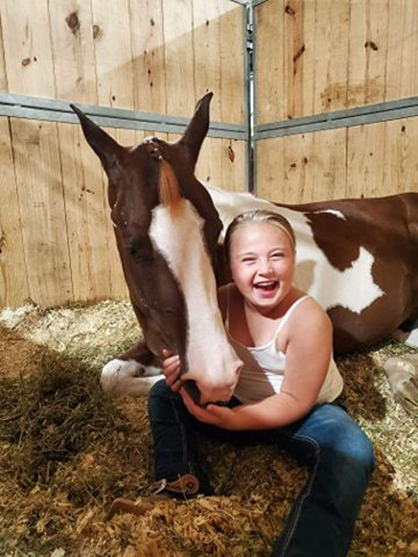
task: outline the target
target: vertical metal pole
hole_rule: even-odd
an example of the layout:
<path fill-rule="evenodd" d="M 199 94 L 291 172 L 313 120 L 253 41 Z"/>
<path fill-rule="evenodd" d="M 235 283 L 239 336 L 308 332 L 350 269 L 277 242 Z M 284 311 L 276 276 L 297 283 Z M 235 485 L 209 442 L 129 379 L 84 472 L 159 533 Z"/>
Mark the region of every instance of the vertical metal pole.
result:
<path fill-rule="evenodd" d="M 244 22 L 245 28 L 245 114 L 247 133 L 246 166 L 246 182 L 247 190 L 251 193 L 255 193 L 254 174 L 254 69 L 253 56 L 254 52 L 253 21 L 253 10 L 252 3 L 250 0 L 244 8 L 245 12 L 245 18 Z"/>

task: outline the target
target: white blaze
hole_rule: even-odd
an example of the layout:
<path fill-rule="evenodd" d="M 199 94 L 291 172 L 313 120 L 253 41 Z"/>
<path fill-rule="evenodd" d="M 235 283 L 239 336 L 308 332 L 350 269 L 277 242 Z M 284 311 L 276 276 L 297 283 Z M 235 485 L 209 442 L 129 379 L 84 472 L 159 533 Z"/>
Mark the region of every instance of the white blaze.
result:
<path fill-rule="evenodd" d="M 359 250 L 359 255 L 349 268 L 341 271 L 332 266 L 321 249 L 317 245 L 307 218 L 303 213 L 286 208 L 276 206 L 269 202 L 255 197 L 250 194 L 226 192 L 217 188 L 206 186 L 219 213 L 225 229 L 236 216 L 244 211 L 264 209 L 281 214 L 289 220 L 295 232 L 296 237 L 297 259 L 295 274 L 295 285 L 302 290 L 310 294 L 327 310 L 336 306 L 341 306 L 359 314 L 376 300 L 384 294 L 372 278 L 373 255 L 362 246 Z M 346 219 L 341 211 L 325 210 L 316 212 L 329 212 L 340 218 Z"/>
<path fill-rule="evenodd" d="M 182 378 L 195 380 L 201 392 L 201 402 L 207 402 L 211 400 L 229 400 L 238 379 L 238 369 L 241 363 L 227 340 L 217 300 L 217 288 L 211 261 L 205 246 L 203 232 L 203 220 L 189 201 L 182 198 L 172 217 L 170 210 L 160 205 L 153 210 L 150 236 L 156 248 L 165 258 L 180 286 L 186 301 L 188 325 L 189 325 L 187 350 L 188 366 L 189 372 Z"/>

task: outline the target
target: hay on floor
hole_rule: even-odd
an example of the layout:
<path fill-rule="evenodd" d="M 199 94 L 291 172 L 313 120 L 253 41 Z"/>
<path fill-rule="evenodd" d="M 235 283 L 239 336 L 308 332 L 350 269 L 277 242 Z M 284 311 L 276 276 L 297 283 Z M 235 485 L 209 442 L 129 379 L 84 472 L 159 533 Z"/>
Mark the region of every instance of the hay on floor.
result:
<path fill-rule="evenodd" d="M 142 518 L 122 514 L 106 521 L 106 510 L 113 499 L 121 496 L 134 499 L 146 494 L 152 477 L 151 442 L 144 399 L 110 400 L 102 394 L 99 385 L 100 369 L 104 363 L 128 347 L 141 336 L 130 306 L 125 302 L 103 302 L 95 305 L 46 310 L 30 306 L 15 311 L 3 310 L 0 316 L 0 554 L 8 557 L 35 556 L 135 557 L 225 555 L 236 557 L 268 555 L 273 541 L 308 473 L 289 457 L 271 446 L 258 445 L 245 447 L 210 440 L 203 443 L 202 454 L 216 495 L 181 503 L 160 503 Z M 376 450 L 377 466 L 360 518 L 350 556 L 418 556 L 417 522 L 418 452 L 417 421 L 393 401 L 381 365 L 388 356 L 414 351 L 392 341 L 365 353 L 342 359 L 338 362 L 345 379 L 348 409 L 371 437 Z"/>

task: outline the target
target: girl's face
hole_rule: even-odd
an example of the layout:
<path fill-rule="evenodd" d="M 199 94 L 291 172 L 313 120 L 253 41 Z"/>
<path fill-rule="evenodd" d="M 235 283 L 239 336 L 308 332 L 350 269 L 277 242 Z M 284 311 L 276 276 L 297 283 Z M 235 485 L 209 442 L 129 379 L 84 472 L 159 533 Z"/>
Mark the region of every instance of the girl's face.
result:
<path fill-rule="evenodd" d="M 232 276 L 236 286 L 247 302 L 262 313 L 267 313 L 276 307 L 287 295 L 291 288 L 294 272 L 295 256 L 292 244 L 286 233 L 276 226 L 268 223 L 246 223 L 239 226 L 232 234 L 230 246 L 230 261 Z"/>

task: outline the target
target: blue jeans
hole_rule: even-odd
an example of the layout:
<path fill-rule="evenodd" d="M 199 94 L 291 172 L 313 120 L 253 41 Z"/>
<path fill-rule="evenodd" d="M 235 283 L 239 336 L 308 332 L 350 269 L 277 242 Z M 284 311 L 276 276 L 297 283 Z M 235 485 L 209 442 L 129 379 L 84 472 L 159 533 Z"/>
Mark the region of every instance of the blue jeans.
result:
<path fill-rule="evenodd" d="M 347 555 L 354 531 L 354 527 L 374 465 L 372 445 L 365 434 L 339 403 L 325 404 L 314 408 L 306 417 L 290 426 L 266 432 L 231 432 L 202 424 L 189 414 L 180 396 L 169 388 L 164 379 L 154 385 L 149 395 L 148 405 L 150 422 L 153 437 L 156 481 L 163 478 L 173 480 L 186 473 L 191 473 L 199 478 L 202 493 L 211 494 L 209 481 L 199 463 L 197 439 L 205 432 L 224 438 L 229 435 L 235 438 L 247 435 L 251 438 L 273 437 L 279 446 L 286 449 L 301 463 L 308 466 L 311 472 L 308 481 L 294 504 L 283 531 L 274 544 L 272 557 L 342 557 Z M 230 406 L 241 404 L 236 399 L 232 399 Z"/>

